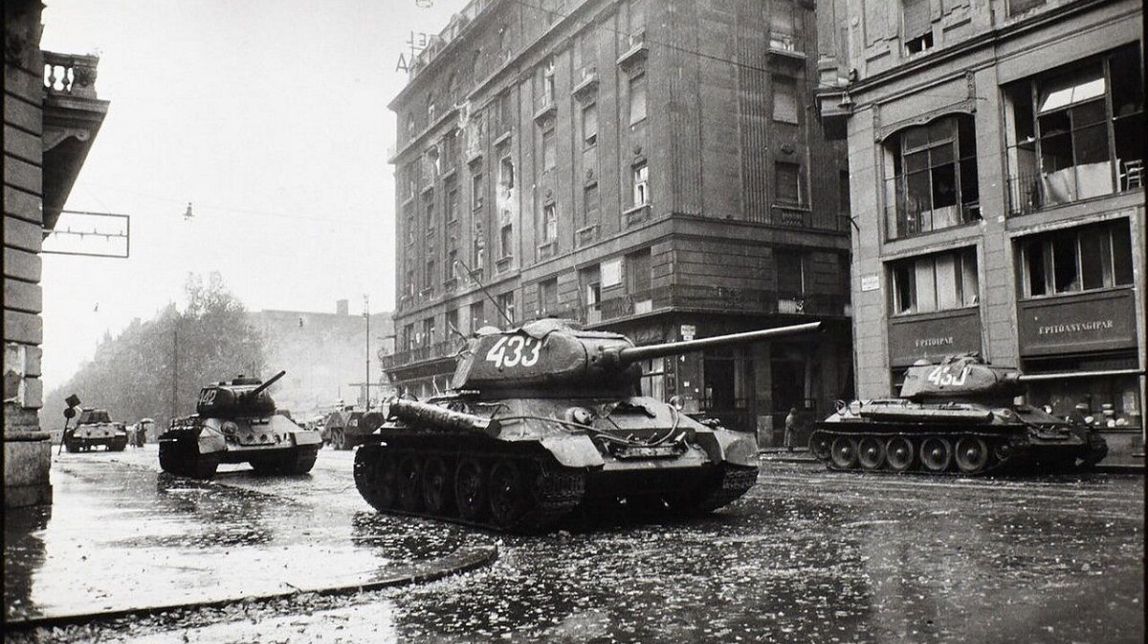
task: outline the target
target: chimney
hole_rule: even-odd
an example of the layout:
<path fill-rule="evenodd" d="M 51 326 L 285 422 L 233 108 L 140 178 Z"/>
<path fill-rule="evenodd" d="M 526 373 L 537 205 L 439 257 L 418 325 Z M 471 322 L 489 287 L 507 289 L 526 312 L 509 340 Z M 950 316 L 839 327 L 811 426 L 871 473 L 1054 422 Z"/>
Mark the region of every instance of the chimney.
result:
<path fill-rule="evenodd" d="M 336 301 L 336 314 L 339 315 L 345 316 L 349 314 L 349 307 L 347 299 L 341 299 Z"/>

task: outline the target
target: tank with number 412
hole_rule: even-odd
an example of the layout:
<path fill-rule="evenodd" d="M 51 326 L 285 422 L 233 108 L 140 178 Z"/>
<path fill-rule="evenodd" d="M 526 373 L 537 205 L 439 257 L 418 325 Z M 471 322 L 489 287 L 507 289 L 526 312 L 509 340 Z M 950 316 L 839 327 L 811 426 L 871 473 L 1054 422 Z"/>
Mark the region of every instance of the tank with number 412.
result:
<path fill-rule="evenodd" d="M 277 408 L 267 389 L 287 372 L 281 371 L 265 382 L 241 375 L 233 380 L 209 384 L 201 388 L 194 415 L 173 420 L 168 431 L 158 437 L 160 466 L 165 472 L 196 478 L 211 478 L 220 464 L 249 463 L 258 474 L 304 474 L 312 469 L 321 444 L 320 431 L 303 429 Z"/>
<path fill-rule="evenodd" d="M 576 512 L 625 503 L 625 507 L 687 514 L 707 512 L 729 503 L 750 489 L 757 477 L 757 447 L 754 434 L 722 428 L 716 421 L 698 421 L 684 414 L 678 405 L 640 395 L 640 361 L 719 346 L 786 337 L 819 329 L 819 322 L 689 341 L 637 347 L 619 333 L 585 330 L 569 320 L 543 319 L 503 333 L 495 329 L 480 330 L 460 354 L 449 393 L 423 402 L 402 398 L 390 402 L 388 420 L 357 450 L 353 474 L 361 495 L 379 511 L 432 517 L 516 532 L 545 531 Z"/>
<path fill-rule="evenodd" d="M 1024 390 L 1025 377 L 1016 369 L 990 366 L 974 353 L 945 357 L 939 364 L 918 363 L 907 370 L 900 398 L 839 402 L 835 413 L 820 423 L 810 437 L 810 451 L 831 469 L 976 475 L 1008 470 L 1057 471 L 1094 465 L 1107 455 L 1107 444 L 1094 428 L 1054 416 L 1041 409 L 1013 402 Z"/>

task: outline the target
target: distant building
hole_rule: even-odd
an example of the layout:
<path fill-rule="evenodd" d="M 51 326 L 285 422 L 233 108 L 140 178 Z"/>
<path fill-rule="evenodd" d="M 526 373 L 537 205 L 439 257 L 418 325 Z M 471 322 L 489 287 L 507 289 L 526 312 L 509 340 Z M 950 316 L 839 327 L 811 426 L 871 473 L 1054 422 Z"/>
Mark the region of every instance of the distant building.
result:
<path fill-rule="evenodd" d="M 734 427 L 759 431 L 767 443 L 792 405 L 824 411 L 850 390 L 847 178 L 844 146 L 825 142 L 811 104 L 817 68 L 813 3 L 787 0 L 514 2 L 507 0 L 477 0 L 467 5 L 415 60 L 409 84 L 389 106 L 398 114 L 398 145 L 393 157 L 397 187 L 397 352 L 383 364 L 394 384 L 421 396 L 445 389 L 462 336 L 488 324 L 503 326 L 550 315 L 626 333 L 641 345 L 816 320 L 826 320 L 828 333 L 812 338 L 649 361 L 643 365 L 647 394 L 682 398 L 687 408 L 721 418 Z"/>
<path fill-rule="evenodd" d="M 377 313 L 370 316 L 370 342 L 368 354 L 367 321 L 362 314 L 352 315 L 348 313 L 346 300 L 339 300 L 335 313 L 271 310 L 248 313 L 249 322 L 263 335 L 266 372 L 263 376 L 267 377 L 282 369 L 288 370 L 286 376 L 277 383 L 273 391 L 277 405 L 292 412 L 297 418 L 329 408 L 341 400 L 347 404 L 363 404 L 369 372 L 370 399 L 376 401 L 394 393 L 380 367 L 380 357 L 392 354 L 394 345 L 394 331 L 390 313 Z"/>
<path fill-rule="evenodd" d="M 98 57 L 51 53 L 40 50 L 42 3 L 38 0 L 10 0 L 4 5 L 4 166 L 3 189 L 4 233 L 4 490 L 5 508 L 51 503 L 52 493 L 49 477 L 51 446 L 40 417 L 43 395 L 40 374 L 42 334 L 41 246 L 44 235 L 54 228 L 108 108 L 108 102 L 97 98 L 94 86 Z M 51 425 L 63 422 L 62 409 L 48 410 Z"/>
<path fill-rule="evenodd" d="M 854 220 L 852 298 L 854 307 L 857 386 L 861 397 L 885 396 L 897 388 L 908 365 L 967 350 L 1046 379 L 1030 383 L 1027 401 L 1066 416 L 1079 404 L 1105 428 L 1114 454 L 1143 450 L 1145 376 L 1144 50 L 1142 4 L 1134 0 L 992 0 L 987 2 L 908 0 L 836 0 L 818 5 L 841 28 L 822 40 L 820 112 L 828 131 L 847 133 Z"/>

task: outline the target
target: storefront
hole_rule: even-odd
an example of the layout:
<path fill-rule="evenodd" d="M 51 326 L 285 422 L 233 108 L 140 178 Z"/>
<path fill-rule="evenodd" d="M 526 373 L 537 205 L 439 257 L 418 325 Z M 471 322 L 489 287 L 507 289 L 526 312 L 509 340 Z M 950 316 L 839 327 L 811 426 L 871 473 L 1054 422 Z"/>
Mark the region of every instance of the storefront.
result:
<path fill-rule="evenodd" d="M 900 317 L 890 318 L 888 333 L 892 389 L 891 395 L 898 395 L 907 368 L 922 359 L 930 363 L 938 363 L 946 356 L 965 353 L 982 352 L 979 308 L 971 307 L 962 309 Z"/>

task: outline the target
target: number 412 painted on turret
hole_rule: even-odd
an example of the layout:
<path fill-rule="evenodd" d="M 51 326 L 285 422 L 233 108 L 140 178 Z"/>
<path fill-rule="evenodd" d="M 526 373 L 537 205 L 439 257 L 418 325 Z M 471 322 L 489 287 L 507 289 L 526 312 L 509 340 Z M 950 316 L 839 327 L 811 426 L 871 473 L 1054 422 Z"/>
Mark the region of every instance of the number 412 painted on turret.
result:
<path fill-rule="evenodd" d="M 521 366 L 526 367 L 534 366 L 539 358 L 541 340 L 525 336 L 514 335 L 500 338 L 486 354 L 485 360 L 492 363 L 498 368 Z"/>

